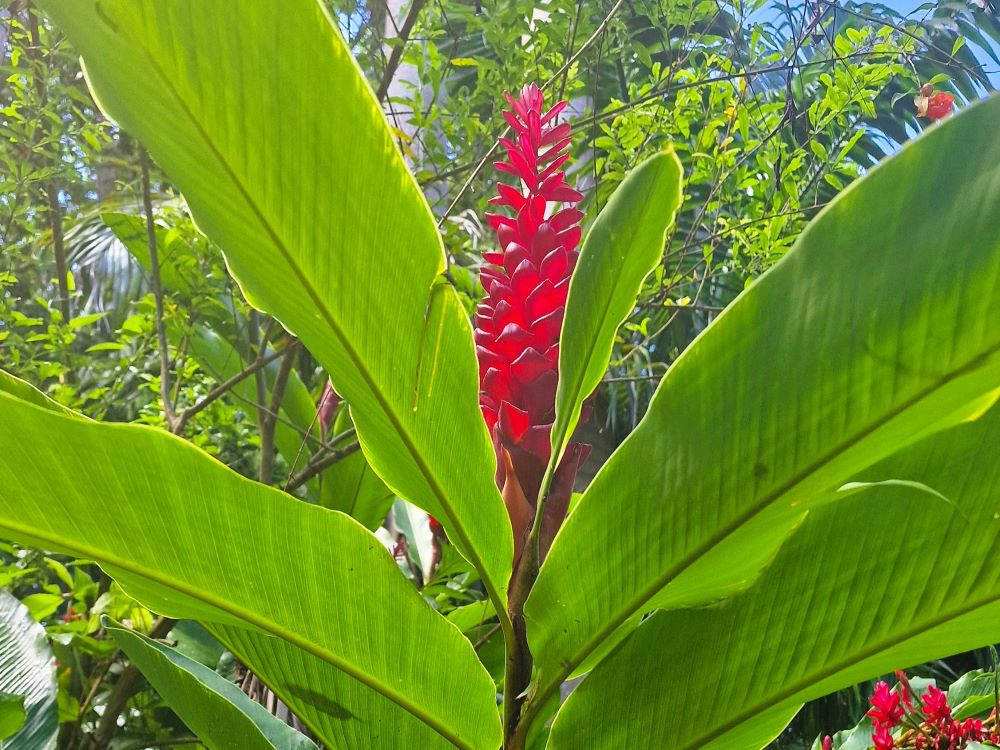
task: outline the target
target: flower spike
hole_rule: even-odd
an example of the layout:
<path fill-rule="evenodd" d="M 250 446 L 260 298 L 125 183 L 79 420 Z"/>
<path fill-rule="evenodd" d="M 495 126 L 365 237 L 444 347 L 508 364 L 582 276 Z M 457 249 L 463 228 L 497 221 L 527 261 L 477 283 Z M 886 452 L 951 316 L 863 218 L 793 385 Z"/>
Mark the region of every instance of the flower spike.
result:
<path fill-rule="evenodd" d="M 570 126 L 555 121 L 567 104 L 561 101 L 545 112 L 542 92 L 536 84 L 525 85 L 517 98 L 505 93 L 510 109 L 502 114 L 512 130 L 512 137 L 499 140 L 507 159 L 493 164 L 501 172 L 516 178 L 516 182 L 497 182 L 498 195 L 488 202 L 510 212 L 485 215 L 498 237 L 501 253 L 486 253 L 480 279 L 487 294 L 475 314 L 475 337 L 480 374 L 480 405 L 498 456 L 497 482 L 507 500 L 515 535 L 515 557 L 519 556 L 532 521 L 544 471 L 551 453 L 550 440 L 558 378 L 558 345 L 570 278 L 577 261 L 582 213 L 575 207 L 584 197 L 568 184 L 563 167 L 569 159 Z M 543 556 L 566 513 L 577 469 L 589 452 L 589 446 L 571 444 L 553 478 L 542 525 L 541 543 Z"/>

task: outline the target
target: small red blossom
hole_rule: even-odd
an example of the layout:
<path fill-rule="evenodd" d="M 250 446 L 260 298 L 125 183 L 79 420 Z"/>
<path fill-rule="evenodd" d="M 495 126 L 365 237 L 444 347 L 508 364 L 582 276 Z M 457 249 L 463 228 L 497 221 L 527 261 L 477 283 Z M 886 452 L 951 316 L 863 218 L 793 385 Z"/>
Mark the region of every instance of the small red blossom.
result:
<path fill-rule="evenodd" d="M 959 732 L 961 738 L 966 740 L 983 741 L 983 723 L 981 719 L 968 718 L 960 725 Z"/>
<path fill-rule="evenodd" d="M 946 92 L 934 92 L 930 84 L 925 84 L 921 89 L 919 95 L 914 100 L 917 116 L 933 121 L 939 120 L 951 113 L 954 107 L 954 96 Z"/>
<path fill-rule="evenodd" d="M 922 710 L 927 719 L 930 723 L 942 726 L 951 722 L 951 710 L 947 703 L 947 697 L 945 693 L 932 685 L 920 696 L 922 705 Z"/>
<path fill-rule="evenodd" d="M 831 736 L 827 735 L 828 736 L 823 737 L 821 745 L 821 750 L 833 750 L 833 741 Z"/>
<path fill-rule="evenodd" d="M 324 438 L 326 438 L 333 424 L 337 408 L 340 403 L 340 397 L 334 390 L 331 382 L 328 380 L 326 383 L 318 405 L 318 416 Z"/>
<path fill-rule="evenodd" d="M 876 684 L 873 694 L 869 699 L 873 708 L 868 711 L 867 715 L 872 718 L 876 726 L 891 728 L 899 724 L 905 712 L 900 705 L 901 697 L 898 691 L 890 689 L 887 683 L 880 681 Z"/>
<path fill-rule="evenodd" d="M 874 750 L 891 750 L 895 745 L 889 725 L 878 725 L 872 736 Z"/>

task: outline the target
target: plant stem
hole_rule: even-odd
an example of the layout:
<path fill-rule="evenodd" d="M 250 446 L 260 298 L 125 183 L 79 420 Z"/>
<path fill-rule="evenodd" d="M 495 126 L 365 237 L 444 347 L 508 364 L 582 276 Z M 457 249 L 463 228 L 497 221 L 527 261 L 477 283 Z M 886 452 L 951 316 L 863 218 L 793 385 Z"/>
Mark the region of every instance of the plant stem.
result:
<path fill-rule="evenodd" d="M 503 710 L 504 744 L 505 750 L 519 750 L 524 747 L 525 732 L 522 725 L 521 707 L 524 700 L 524 694 L 530 682 L 532 666 L 532 659 L 527 641 L 523 610 L 525 602 L 538 574 L 538 544 L 529 540 L 514 571 L 509 597 L 509 614 L 512 627 L 512 636 L 507 640 L 505 661 Z M 536 510 L 536 519 L 540 516 Z"/>
<path fill-rule="evenodd" d="M 298 350 L 298 343 L 297 339 L 292 339 L 286 346 L 283 352 L 281 364 L 271 390 L 271 397 L 269 409 L 261 415 L 260 454 L 259 482 L 270 485 L 273 479 L 274 443 L 278 412 L 282 403 L 287 383 L 295 361 L 295 356 Z"/>
<path fill-rule="evenodd" d="M 173 412 L 169 384 L 170 368 L 169 352 L 164 319 L 164 306 L 155 227 L 151 197 L 148 154 L 144 148 L 140 146 L 139 151 L 142 197 L 146 223 L 147 241 L 151 270 L 151 285 L 155 302 L 155 323 L 160 361 L 160 391 L 165 419 L 171 432 L 177 432 L 177 421 Z"/>

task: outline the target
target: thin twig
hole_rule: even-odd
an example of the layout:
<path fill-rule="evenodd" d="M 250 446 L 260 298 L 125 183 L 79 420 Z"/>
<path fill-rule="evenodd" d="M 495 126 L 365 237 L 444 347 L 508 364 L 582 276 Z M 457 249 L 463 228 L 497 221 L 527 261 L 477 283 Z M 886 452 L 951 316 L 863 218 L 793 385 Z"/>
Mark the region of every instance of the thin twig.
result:
<path fill-rule="evenodd" d="M 201 412 L 215 401 L 230 392 L 235 386 L 282 356 L 284 352 L 280 351 L 257 358 L 242 371 L 232 376 L 214 388 L 198 402 L 182 411 L 177 420 L 178 424 L 177 433 L 182 432 L 190 418 Z"/>
<path fill-rule="evenodd" d="M 499 138 L 505 137 L 510 131 L 509 125 L 503 130 L 483 157 L 476 165 L 472 173 L 466 180 L 437 223 L 439 229 L 457 205 L 490 158 L 496 151 L 499 146 Z M 625 0 L 618 0 L 592 35 L 587 39 L 576 53 L 551 77 L 541 86 L 542 91 L 546 89 L 564 73 L 589 47 L 605 30 Z"/>
<path fill-rule="evenodd" d="M 285 484 L 285 491 L 292 492 L 334 464 L 357 451 L 361 447 L 357 441 L 339 450 L 334 450 L 322 455 L 317 460 L 316 456 L 299 474 L 291 476 Z"/>

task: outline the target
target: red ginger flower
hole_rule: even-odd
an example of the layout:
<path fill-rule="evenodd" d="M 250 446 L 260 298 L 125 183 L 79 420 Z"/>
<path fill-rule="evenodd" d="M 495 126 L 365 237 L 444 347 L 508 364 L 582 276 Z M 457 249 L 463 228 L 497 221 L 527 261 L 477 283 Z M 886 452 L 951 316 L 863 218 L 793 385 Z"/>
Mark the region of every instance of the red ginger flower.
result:
<path fill-rule="evenodd" d="M 867 715 L 872 718 L 877 728 L 881 727 L 892 728 L 899 724 L 903 716 L 904 712 L 900 705 L 901 697 L 898 691 L 890 690 L 888 684 L 880 680 L 876 685 L 873 694 L 869 699 L 873 708 L 868 711 Z"/>
<path fill-rule="evenodd" d="M 512 214 L 486 214 L 498 236 L 501 252 L 485 253 L 480 279 L 487 293 L 475 316 L 475 335 L 480 373 L 480 405 L 498 455 L 497 482 L 503 492 L 514 529 L 516 557 L 519 553 L 532 518 L 544 471 L 551 454 L 550 440 L 558 375 L 559 338 L 570 277 L 577 261 L 582 213 L 575 206 L 584 197 L 569 186 L 561 169 L 569 158 L 570 126 L 554 122 L 567 103 L 563 100 L 544 112 L 542 91 L 534 84 L 525 86 L 517 99 L 505 94 L 511 110 L 503 113 L 515 137 L 499 139 L 507 154 L 507 160 L 493 163 L 497 169 L 517 178 L 519 184 L 497 183 L 499 195 L 489 203 L 511 209 Z M 541 546 L 543 555 L 566 512 L 578 466 L 589 452 L 589 447 L 571 443 L 552 480 L 542 524 Z"/>
<path fill-rule="evenodd" d="M 922 710 L 930 723 L 937 725 L 942 726 L 951 722 L 951 710 L 947 703 L 947 697 L 945 693 L 932 685 L 920 696 L 922 704 Z"/>
<path fill-rule="evenodd" d="M 872 736 L 874 750 L 890 750 L 896 746 L 892 737 L 889 725 L 878 725 Z"/>

